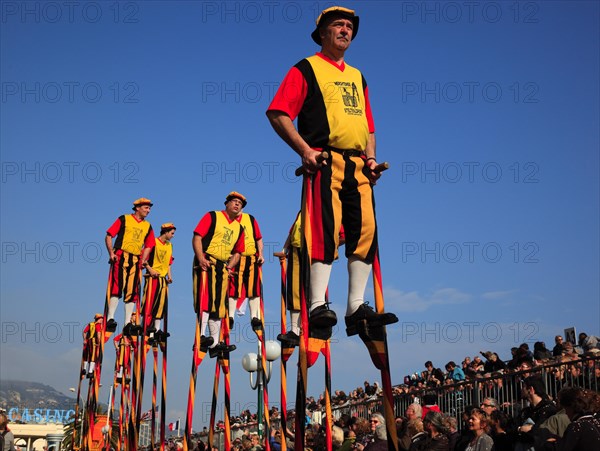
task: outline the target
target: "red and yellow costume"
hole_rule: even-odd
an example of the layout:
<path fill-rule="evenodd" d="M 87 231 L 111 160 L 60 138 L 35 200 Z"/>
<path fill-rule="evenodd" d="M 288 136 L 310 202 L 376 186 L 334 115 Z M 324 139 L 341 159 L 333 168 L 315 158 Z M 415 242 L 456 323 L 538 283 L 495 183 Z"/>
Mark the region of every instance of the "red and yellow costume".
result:
<path fill-rule="evenodd" d="M 201 288 L 200 268 L 198 258 L 194 258 L 193 269 L 193 284 L 194 304 L 195 312 L 204 311 L 209 312 L 211 317 L 218 318 L 226 318 L 227 312 L 228 272 L 226 265 L 232 253 L 243 253 L 245 248 L 243 230 L 240 223 L 235 219 L 230 220 L 225 211 L 211 211 L 201 218 L 193 233 L 202 237 L 202 246 L 205 257 L 212 263 L 207 272 L 207 291 L 208 295 L 207 299 L 199 299 Z"/>
<path fill-rule="evenodd" d="M 369 99 L 367 84 L 359 70 L 345 63 L 339 65 L 322 54 L 318 53 L 297 63 L 287 74 L 269 107 L 269 111 L 281 111 L 294 120 L 298 118 L 298 133 L 315 150 L 327 150 L 330 154 L 327 164 L 316 173 L 312 184 L 314 209 L 311 213 L 312 223 L 312 243 L 308 246 L 312 251 L 311 260 L 332 263 L 336 258 L 342 221 L 346 232 L 346 257 L 354 256 L 368 263 L 372 263 L 377 246 L 377 236 L 373 194 L 365 154 L 369 136 L 375 131 Z"/>
<path fill-rule="evenodd" d="M 117 260 L 111 265 L 110 282 L 110 297 L 122 297 L 125 303 L 138 301 L 140 289 L 140 270 L 139 259 L 143 248 L 152 248 L 155 244 L 155 237 L 150 223 L 144 220 L 139 220 L 132 214 L 119 217 L 107 231 L 107 235 L 115 239 L 114 250 Z"/>

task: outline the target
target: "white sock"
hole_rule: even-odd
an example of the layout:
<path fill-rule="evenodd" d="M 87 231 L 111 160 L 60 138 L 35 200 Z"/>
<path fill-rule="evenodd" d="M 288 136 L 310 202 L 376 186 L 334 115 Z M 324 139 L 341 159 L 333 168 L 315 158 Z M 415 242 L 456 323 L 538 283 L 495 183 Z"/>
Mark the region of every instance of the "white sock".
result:
<path fill-rule="evenodd" d="M 91 362 L 90 361 L 89 366 L 88 372 L 93 372 L 95 368 L 95 362 Z"/>
<path fill-rule="evenodd" d="M 201 327 L 200 331 L 201 335 L 206 337 L 207 336 L 205 332 L 206 332 L 206 328 L 209 320 L 209 313 L 207 312 L 202 312 L 201 317 Z"/>
<path fill-rule="evenodd" d="M 132 313 L 133 313 L 135 307 L 135 303 L 134 302 L 124 303 L 125 315 L 125 321 L 124 323 L 125 325 L 131 322 Z"/>
<path fill-rule="evenodd" d="M 109 298 L 108 315 L 108 316 L 107 320 L 114 319 L 115 313 L 118 305 L 119 299 L 120 298 L 114 296 Z"/>
<path fill-rule="evenodd" d="M 331 264 L 326 264 L 322 262 L 315 262 L 311 264 L 310 275 L 310 312 L 316 308 L 325 304 L 325 297 L 331 272 L 332 266 Z"/>
<path fill-rule="evenodd" d="M 213 348 L 218 344 L 220 337 L 221 321 L 223 320 L 219 319 L 214 320 L 209 318 L 208 322 L 208 326 L 210 331 L 210 334 L 214 341 L 212 345 L 209 347 Z"/>
<path fill-rule="evenodd" d="M 231 297 L 228 300 L 228 305 L 229 317 L 232 318 L 233 318 L 235 313 L 237 301 L 235 298 Z"/>
<path fill-rule="evenodd" d="M 122 377 L 123 375 L 123 368 L 124 367 L 120 366 L 117 374 L 117 377 Z"/>
<path fill-rule="evenodd" d="M 251 318 L 256 318 L 261 319 L 260 310 L 260 299 L 259 297 L 249 298 L 249 302 L 250 312 Z"/>
<path fill-rule="evenodd" d="M 298 311 L 292 310 L 294 311 L 290 311 L 290 315 L 291 331 L 297 334 L 298 335 L 300 335 L 300 311 Z"/>
<path fill-rule="evenodd" d="M 154 327 L 157 331 L 160 330 L 161 324 L 161 320 L 159 319 L 155 319 L 154 323 Z"/>
<path fill-rule="evenodd" d="M 83 368 L 85 372 L 88 372 L 89 362 L 84 362 Z"/>
<path fill-rule="evenodd" d="M 372 265 L 366 263 L 356 257 L 352 257 L 348 259 L 348 271 L 349 275 L 348 288 L 348 300 L 346 316 L 348 316 L 355 312 L 364 301 L 364 295 L 371 270 Z"/>

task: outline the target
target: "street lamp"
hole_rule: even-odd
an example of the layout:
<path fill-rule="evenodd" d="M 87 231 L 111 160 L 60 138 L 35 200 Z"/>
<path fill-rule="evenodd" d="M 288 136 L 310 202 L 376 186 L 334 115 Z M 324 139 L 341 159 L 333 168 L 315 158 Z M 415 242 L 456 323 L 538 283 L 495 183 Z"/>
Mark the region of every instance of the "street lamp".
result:
<path fill-rule="evenodd" d="M 242 367 L 250 374 L 250 385 L 253 390 L 257 390 L 258 398 L 257 417 L 259 438 L 261 442 L 264 434 L 263 409 L 263 387 L 267 385 L 270 380 L 272 372 L 272 362 L 278 359 L 281 354 L 281 348 L 279 343 L 274 341 L 266 341 L 265 346 L 266 358 L 268 362 L 266 370 L 266 374 L 263 374 L 262 367 L 262 353 L 260 341 L 258 343 L 258 354 L 254 353 L 249 353 L 243 356 L 242 361 Z M 255 372 L 257 373 L 256 382 L 253 377 Z"/>

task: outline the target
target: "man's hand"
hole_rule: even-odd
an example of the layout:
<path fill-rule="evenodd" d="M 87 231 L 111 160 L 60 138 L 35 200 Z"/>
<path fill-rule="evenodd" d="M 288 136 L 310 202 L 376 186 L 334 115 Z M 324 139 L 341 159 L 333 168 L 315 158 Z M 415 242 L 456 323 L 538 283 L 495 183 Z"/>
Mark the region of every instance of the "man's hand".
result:
<path fill-rule="evenodd" d="M 204 257 L 205 256 L 200 256 L 198 260 L 199 260 L 199 264 L 202 271 L 208 271 L 211 265 L 212 267 L 212 262 Z"/>
<path fill-rule="evenodd" d="M 378 165 L 375 159 L 371 158 L 366 161 L 365 165 L 369 168 L 369 172 L 368 176 L 370 181 L 372 185 L 376 185 L 377 181 L 381 176 L 381 171 L 376 171 L 375 169 Z"/>
<path fill-rule="evenodd" d="M 322 166 L 327 164 L 325 160 L 318 158 L 321 156 L 321 152 L 310 148 L 304 152 L 302 156 L 302 164 L 308 174 L 314 174 Z"/>
<path fill-rule="evenodd" d="M 155 278 L 159 277 L 159 275 L 158 271 L 154 270 L 150 265 L 146 266 L 147 271 L 149 275 L 153 278 Z"/>
<path fill-rule="evenodd" d="M 166 279 L 167 284 L 169 284 L 173 283 L 173 278 L 172 280 L 171 276 L 167 275 L 165 279 Z"/>
<path fill-rule="evenodd" d="M 265 260 L 263 255 L 261 254 L 257 256 L 256 261 L 259 265 L 262 265 L 263 264 Z"/>
<path fill-rule="evenodd" d="M 113 263 L 117 261 L 117 257 L 113 250 L 110 250 L 109 253 L 109 263 Z"/>

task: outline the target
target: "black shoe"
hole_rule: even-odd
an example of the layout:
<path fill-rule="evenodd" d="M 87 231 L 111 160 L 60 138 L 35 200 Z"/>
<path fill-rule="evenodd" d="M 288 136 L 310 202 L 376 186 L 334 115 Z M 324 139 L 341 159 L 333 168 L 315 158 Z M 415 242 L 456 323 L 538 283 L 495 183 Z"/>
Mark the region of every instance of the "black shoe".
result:
<path fill-rule="evenodd" d="M 319 328 L 332 327 L 337 324 L 337 319 L 336 314 L 325 305 L 317 307 L 311 311 L 309 317 L 309 321 L 310 325 Z"/>
<path fill-rule="evenodd" d="M 106 330 L 109 332 L 115 332 L 117 327 L 117 322 L 113 319 L 109 319 L 107 322 L 106 326 Z"/>
<path fill-rule="evenodd" d="M 156 340 L 159 342 L 166 342 L 166 340 L 170 335 L 170 333 L 162 331 L 163 330 L 158 330 L 155 335 Z"/>
<path fill-rule="evenodd" d="M 230 330 L 233 329 L 234 325 L 235 322 L 233 317 L 230 317 L 229 320 L 229 328 Z"/>
<path fill-rule="evenodd" d="M 116 380 L 117 383 L 121 384 L 123 379 L 122 377 L 117 377 Z"/>
<path fill-rule="evenodd" d="M 292 331 L 288 331 L 288 332 L 284 334 L 280 334 L 277 336 L 277 340 L 281 341 L 284 346 L 288 347 L 292 347 L 299 346 L 300 342 L 300 338 L 296 333 Z"/>
<path fill-rule="evenodd" d="M 254 331 L 255 330 L 260 330 L 262 327 L 262 322 L 259 318 L 255 317 L 254 316 L 251 320 L 251 325 Z"/>
<path fill-rule="evenodd" d="M 347 335 L 350 336 L 358 334 L 360 328 L 373 327 L 380 327 L 398 322 L 398 319 L 396 315 L 392 313 L 378 313 L 365 303 L 360 306 L 353 314 L 345 317 L 346 331 Z"/>
<path fill-rule="evenodd" d="M 206 337 L 205 336 L 201 336 L 200 346 L 203 347 L 207 347 L 211 346 L 214 342 L 214 338 L 210 336 Z"/>
<path fill-rule="evenodd" d="M 209 348 L 209 354 L 211 358 L 214 358 L 218 356 L 222 356 L 226 353 L 232 352 L 236 349 L 236 345 L 227 345 L 223 342 L 219 342 L 215 347 Z"/>
<path fill-rule="evenodd" d="M 146 331 L 146 335 L 149 336 L 156 333 L 157 331 L 157 330 L 153 325 L 149 327 L 148 327 Z"/>
<path fill-rule="evenodd" d="M 86 374 L 86 378 L 90 379 L 94 377 L 94 372 L 89 372 Z"/>
<path fill-rule="evenodd" d="M 87 373 L 88 372 L 84 369 L 82 369 L 81 372 L 81 376 L 85 376 Z"/>

